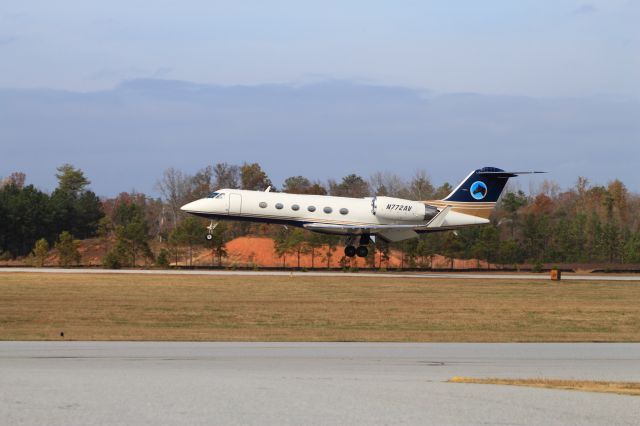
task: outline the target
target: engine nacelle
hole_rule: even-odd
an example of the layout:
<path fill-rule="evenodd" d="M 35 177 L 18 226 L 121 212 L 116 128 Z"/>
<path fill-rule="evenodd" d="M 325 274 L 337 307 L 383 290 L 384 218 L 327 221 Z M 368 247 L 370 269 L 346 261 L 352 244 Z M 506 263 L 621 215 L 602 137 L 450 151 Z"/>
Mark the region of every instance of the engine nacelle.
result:
<path fill-rule="evenodd" d="M 433 218 L 438 212 L 437 208 L 427 205 L 422 202 L 382 196 L 373 197 L 372 204 L 372 213 L 378 217 L 390 220 L 413 221 L 427 221 Z"/>

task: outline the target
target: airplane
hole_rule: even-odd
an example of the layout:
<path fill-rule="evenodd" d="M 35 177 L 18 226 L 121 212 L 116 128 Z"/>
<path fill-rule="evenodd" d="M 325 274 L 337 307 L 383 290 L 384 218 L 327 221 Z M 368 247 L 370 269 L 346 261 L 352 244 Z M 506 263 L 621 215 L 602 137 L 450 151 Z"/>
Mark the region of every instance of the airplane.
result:
<path fill-rule="evenodd" d="M 342 235 L 346 237 L 344 253 L 347 257 L 367 257 L 369 244 L 379 238 L 387 242 L 395 242 L 418 237 L 420 233 L 445 231 L 488 224 L 490 216 L 509 178 L 522 174 L 543 173 L 538 171 L 526 172 L 508 172 L 495 167 L 484 167 L 473 171 L 444 199 L 438 200 L 415 201 L 385 196 L 357 198 L 272 192 L 270 187 L 263 191 L 242 190 L 226 188 L 217 190 L 207 197 L 188 203 L 180 208 L 185 212 L 212 220 L 208 228 L 207 240 L 213 239 L 211 234 L 215 227 L 214 220 L 235 220 L 268 223 L 295 226 L 319 233 Z"/>

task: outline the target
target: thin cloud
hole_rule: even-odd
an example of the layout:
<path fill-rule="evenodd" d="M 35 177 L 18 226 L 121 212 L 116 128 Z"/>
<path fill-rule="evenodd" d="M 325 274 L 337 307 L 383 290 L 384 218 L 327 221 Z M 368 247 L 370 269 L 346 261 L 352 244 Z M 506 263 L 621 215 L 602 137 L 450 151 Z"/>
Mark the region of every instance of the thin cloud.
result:
<path fill-rule="evenodd" d="M 581 5 L 577 8 L 572 11 L 572 15 L 576 16 L 580 16 L 592 14 L 597 12 L 597 9 L 593 4 L 587 3 Z"/>
<path fill-rule="evenodd" d="M 12 43 L 18 40 L 18 37 L 16 36 L 0 36 L 0 47 L 3 47 Z"/>
<path fill-rule="evenodd" d="M 160 67 L 153 72 L 151 77 L 154 78 L 165 78 L 170 75 L 173 70 L 173 68 L 169 67 Z"/>

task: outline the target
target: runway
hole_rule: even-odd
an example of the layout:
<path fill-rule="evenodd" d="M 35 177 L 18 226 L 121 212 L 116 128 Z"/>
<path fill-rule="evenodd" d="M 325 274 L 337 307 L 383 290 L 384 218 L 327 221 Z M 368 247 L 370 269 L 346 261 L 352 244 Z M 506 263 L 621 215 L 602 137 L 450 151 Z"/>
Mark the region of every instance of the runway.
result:
<path fill-rule="evenodd" d="M 529 274 L 521 273 L 450 273 L 446 272 L 426 273 L 408 273 L 338 272 L 327 272 L 277 271 L 216 270 L 189 270 L 127 269 L 113 270 L 90 268 L 39 268 L 17 267 L 0 267 L 0 273 L 26 272 L 33 273 L 110 274 L 135 274 L 158 275 L 198 275 L 221 276 L 300 276 L 323 277 L 352 277 L 385 278 L 435 278 L 500 280 L 504 279 L 541 280 L 550 280 L 548 273 Z M 562 274 L 562 280 L 601 281 L 635 281 L 640 282 L 640 275 L 614 275 L 596 274 L 592 275 L 578 274 Z"/>
<path fill-rule="evenodd" d="M 121 342 L 0 342 L 0 417 L 6 425 L 181 424 L 417 424 L 452 425 L 487 424 L 532 425 L 536 424 L 615 425 L 636 425 L 640 416 L 640 397 L 503 386 L 446 383 L 452 376 L 590 379 L 640 381 L 640 344 L 408 344 L 310 343 L 143 343 Z"/>

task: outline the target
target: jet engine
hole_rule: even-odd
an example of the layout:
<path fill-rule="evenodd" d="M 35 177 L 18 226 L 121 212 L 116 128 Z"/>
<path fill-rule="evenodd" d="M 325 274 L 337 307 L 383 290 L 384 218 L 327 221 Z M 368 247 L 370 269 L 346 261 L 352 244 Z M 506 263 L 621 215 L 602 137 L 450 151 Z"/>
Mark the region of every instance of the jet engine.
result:
<path fill-rule="evenodd" d="M 427 221 L 433 218 L 438 212 L 436 207 L 422 203 L 422 202 L 383 196 L 378 196 L 373 198 L 372 203 L 372 213 L 378 217 L 390 220 L 413 221 Z"/>

